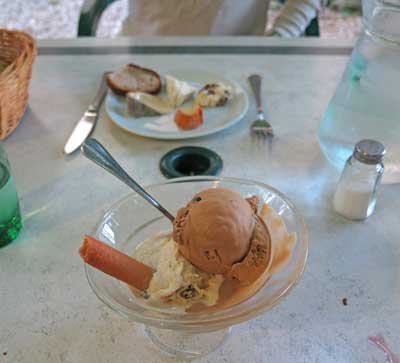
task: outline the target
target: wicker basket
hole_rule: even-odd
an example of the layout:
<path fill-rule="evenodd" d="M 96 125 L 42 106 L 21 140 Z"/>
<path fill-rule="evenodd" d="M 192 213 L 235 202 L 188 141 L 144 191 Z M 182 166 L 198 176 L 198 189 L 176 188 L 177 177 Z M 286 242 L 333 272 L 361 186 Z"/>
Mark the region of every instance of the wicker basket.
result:
<path fill-rule="evenodd" d="M 36 43 L 32 37 L 26 33 L 12 30 L 0 29 L 0 64 L 4 68 L 0 73 L 0 140 L 7 138 L 18 125 L 23 115 L 27 105 L 28 97 L 28 87 L 31 76 L 32 66 L 37 52 Z"/>

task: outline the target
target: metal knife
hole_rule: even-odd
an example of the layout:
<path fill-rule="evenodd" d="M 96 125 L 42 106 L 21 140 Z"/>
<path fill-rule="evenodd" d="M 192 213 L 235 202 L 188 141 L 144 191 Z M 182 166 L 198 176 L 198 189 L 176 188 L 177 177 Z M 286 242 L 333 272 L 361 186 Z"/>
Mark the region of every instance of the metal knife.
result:
<path fill-rule="evenodd" d="M 107 92 L 106 75 L 112 72 L 104 72 L 101 81 L 99 88 L 95 97 L 82 117 L 77 123 L 66 144 L 65 143 L 64 151 L 66 154 L 70 154 L 77 150 L 94 129 L 96 125 L 98 117 L 99 110 Z"/>

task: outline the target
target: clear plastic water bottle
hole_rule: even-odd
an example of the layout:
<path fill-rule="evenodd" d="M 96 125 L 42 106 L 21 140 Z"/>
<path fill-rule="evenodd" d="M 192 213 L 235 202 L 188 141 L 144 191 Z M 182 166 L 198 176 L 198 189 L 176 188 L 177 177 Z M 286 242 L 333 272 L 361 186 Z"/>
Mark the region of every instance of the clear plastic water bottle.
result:
<path fill-rule="evenodd" d="M 352 153 L 354 144 L 360 139 L 375 139 L 380 141 L 385 145 L 387 152 L 385 159 L 385 174 L 383 178 L 383 183 L 400 183 L 400 0 L 363 0 L 363 14 L 364 30 L 356 44 L 341 80 L 320 124 L 319 137 L 321 148 L 328 160 L 338 168 L 342 169 L 347 159 Z"/>

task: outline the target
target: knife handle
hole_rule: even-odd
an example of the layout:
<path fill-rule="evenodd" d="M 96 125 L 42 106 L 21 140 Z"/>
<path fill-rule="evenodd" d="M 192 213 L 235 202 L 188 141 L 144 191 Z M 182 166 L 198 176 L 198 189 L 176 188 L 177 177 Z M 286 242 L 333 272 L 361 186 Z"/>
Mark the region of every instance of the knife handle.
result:
<path fill-rule="evenodd" d="M 112 72 L 104 72 L 102 79 L 101 78 L 101 83 L 98 90 L 96 95 L 89 107 L 92 111 L 97 111 L 100 107 L 102 103 L 107 92 L 108 87 L 107 84 L 106 79 L 107 75 Z"/>

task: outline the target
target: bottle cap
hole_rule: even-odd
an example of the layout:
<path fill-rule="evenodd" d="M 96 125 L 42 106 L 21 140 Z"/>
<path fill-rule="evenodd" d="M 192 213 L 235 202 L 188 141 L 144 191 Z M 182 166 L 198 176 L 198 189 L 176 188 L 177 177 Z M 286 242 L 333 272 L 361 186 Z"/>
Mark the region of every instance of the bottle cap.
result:
<path fill-rule="evenodd" d="M 355 146 L 353 154 L 355 158 L 361 162 L 368 164 L 377 164 L 381 162 L 386 152 L 385 148 L 383 144 L 377 141 L 370 139 L 366 139 L 358 142 Z"/>

